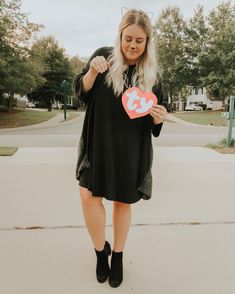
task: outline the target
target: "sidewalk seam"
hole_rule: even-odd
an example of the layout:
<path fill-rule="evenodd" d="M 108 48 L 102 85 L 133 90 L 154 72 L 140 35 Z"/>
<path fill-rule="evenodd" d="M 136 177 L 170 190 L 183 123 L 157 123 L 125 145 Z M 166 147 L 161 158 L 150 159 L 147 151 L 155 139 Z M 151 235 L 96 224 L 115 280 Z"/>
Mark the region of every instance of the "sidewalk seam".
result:
<path fill-rule="evenodd" d="M 191 226 L 200 225 L 234 225 L 235 221 L 231 221 L 211 222 L 206 222 L 194 221 L 192 222 L 165 222 L 144 224 L 142 223 L 132 224 L 131 227 L 139 227 L 144 226 L 148 227 L 163 226 L 171 226 L 180 225 L 184 226 L 187 225 Z M 36 225 L 38 226 L 20 227 L 22 226 L 8 227 L 4 227 L 0 228 L 0 231 L 7 231 L 11 230 L 16 231 L 22 230 L 20 231 L 31 230 L 44 230 L 63 229 L 86 229 L 86 225 L 57 226 L 40 226 Z M 106 225 L 106 227 L 112 227 L 111 223 L 110 225 Z"/>

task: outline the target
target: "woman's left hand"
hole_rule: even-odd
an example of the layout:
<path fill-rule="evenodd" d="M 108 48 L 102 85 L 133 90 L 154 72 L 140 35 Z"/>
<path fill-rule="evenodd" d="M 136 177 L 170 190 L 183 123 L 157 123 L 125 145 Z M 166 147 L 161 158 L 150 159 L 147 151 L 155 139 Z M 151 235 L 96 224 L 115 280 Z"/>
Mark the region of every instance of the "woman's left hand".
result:
<path fill-rule="evenodd" d="M 167 111 L 165 107 L 161 105 L 158 105 L 151 107 L 149 111 L 149 113 L 153 118 L 153 122 L 154 124 L 158 124 L 163 123 L 166 117 L 167 113 Z"/>

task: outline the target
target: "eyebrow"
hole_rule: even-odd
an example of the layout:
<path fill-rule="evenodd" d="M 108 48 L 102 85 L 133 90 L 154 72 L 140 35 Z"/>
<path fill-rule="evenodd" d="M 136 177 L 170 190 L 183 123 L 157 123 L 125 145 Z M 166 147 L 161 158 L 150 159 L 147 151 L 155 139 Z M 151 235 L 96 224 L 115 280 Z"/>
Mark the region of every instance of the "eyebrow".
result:
<path fill-rule="evenodd" d="M 140 40 L 144 40 L 146 38 L 142 37 L 137 37 L 136 39 Z M 132 38 L 132 36 L 127 35 L 124 37 L 131 38 Z"/>

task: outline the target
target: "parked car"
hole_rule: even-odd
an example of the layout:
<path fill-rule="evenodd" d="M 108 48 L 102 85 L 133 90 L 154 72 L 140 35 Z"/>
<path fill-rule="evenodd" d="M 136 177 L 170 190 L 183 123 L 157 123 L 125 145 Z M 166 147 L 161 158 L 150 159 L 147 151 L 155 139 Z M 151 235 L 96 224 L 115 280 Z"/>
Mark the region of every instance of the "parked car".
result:
<path fill-rule="evenodd" d="M 191 104 L 185 107 L 186 112 L 187 111 L 201 111 L 204 109 L 202 108 L 204 107 L 193 104 Z"/>
<path fill-rule="evenodd" d="M 34 103 L 30 102 L 26 102 L 26 107 L 31 108 L 35 108 L 36 106 Z"/>

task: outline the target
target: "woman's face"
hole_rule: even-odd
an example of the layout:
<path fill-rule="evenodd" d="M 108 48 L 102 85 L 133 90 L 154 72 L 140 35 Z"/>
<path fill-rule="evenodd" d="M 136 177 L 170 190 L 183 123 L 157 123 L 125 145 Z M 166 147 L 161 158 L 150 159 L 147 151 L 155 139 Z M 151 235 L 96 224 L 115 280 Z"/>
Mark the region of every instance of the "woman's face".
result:
<path fill-rule="evenodd" d="M 147 39 L 147 35 L 138 25 L 134 24 L 133 24 L 124 29 L 122 33 L 121 42 L 121 49 L 122 53 L 128 64 L 135 64 L 140 56 L 143 54 L 146 46 Z"/>

